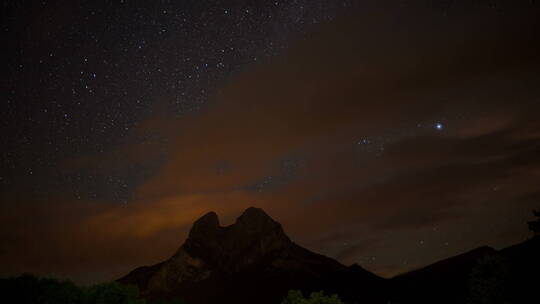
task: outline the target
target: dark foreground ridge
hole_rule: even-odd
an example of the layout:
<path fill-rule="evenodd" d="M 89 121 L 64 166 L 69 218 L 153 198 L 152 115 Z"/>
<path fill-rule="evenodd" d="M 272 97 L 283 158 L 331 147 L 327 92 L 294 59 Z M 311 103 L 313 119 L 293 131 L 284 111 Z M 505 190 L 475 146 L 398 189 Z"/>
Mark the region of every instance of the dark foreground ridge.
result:
<path fill-rule="evenodd" d="M 523 303 L 531 297 L 540 267 L 540 236 L 499 251 L 489 247 L 482 247 L 390 279 L 384 279 L 369 272 L 357 265 L 347 267 L 332 259 L 312 252 L 292 242 L 283 231 L 282 227 L 261 209 L 250 207 L 233 224 L 225 227 L 220 226 L 217 213 L 209 212 L 194 223 L 186 241 L 170 259 L 156 265 L 138 268 L 119 280 L 119 282 L 138 286 L 142 296 L 151 301 L 156 299 L 183 298 L 188 304 L 241 303 L 279 304 L 290 289 L 299 289 L 305 293 L 322 290 L 328 294 L 337 293 L 345 303 L 415 303 L 466 303 L 471 296 L 470 291 L 471 277 L 480 284 L 477 290 L 498 289 L 481 285 L 487 282 L 491 284 L 495 275 L 514 301 L 509 303 Z M 510 271 L 501 278 L 500 269 Z"/>

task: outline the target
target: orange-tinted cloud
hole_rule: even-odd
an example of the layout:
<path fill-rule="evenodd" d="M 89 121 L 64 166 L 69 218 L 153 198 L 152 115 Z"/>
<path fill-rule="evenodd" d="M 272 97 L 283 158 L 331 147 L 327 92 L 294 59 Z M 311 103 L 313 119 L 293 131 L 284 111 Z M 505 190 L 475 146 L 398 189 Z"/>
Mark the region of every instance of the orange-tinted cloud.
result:
<path fill-rule="evenodd" d="M 414 12 L 376 9 L 326 25 L 295 46 L 284 56 L 251 68 L 224 81 L 208 106 L 199 112 L 174 120 L 160 116 L 153 117 L 137 131 L 156 133 L 170 140 L 163 166 L 137 189 L 128 205 L 111 205 L 104 202 L 31 204 L 15 208 L 7 203 L 0 217 L 2 236 L 10 241 L 0 248 L 2 261 L 12 261 L 11 272 L 24 270 L 45 273 L 55 270 L 82 280 L 81 273 L 92 273 L 92 278 L 111 278 L 141 264 L 155 263 L 172 254 L 184 239 L 192 221 L 208 211 L 215 210 L 226 225 L 245 208 L 253 205 L 261 207 L 283 224 L 290 236 L 300 244 L 350 263 L 357 262 L 386 276 L 479 245 L 505 245 L 524 237 L 527 212 L 536 203 L 529 197 L 536 192 L 540 175 L 540 126 L 537 121 L 540 88 L 536 74 L 539 69 L 537 32 L 527 15 L 511 25 L 512 15 L 462 14 L 447 19 L 423 9 Z M 66 170 L 86 168 L 104 161 L 103 169 L 162 155 L 138 143 L 120 149 L 104 160 L 89 156 L 66 164 Z M 446 129 L 437 131 L 432 125 L 444 120 Z"/>

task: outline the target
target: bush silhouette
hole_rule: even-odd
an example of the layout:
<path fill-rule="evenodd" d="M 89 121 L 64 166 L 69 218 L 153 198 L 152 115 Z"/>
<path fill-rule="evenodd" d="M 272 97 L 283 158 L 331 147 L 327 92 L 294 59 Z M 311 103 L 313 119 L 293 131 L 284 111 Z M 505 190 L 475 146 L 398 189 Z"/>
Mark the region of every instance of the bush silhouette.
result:
<path fill-rule="evenodd" d="M 499 255 L 492 255 L 481 258 L 471 272 L 469 282 L 469 289 L 470 293 L 469 304 L 498 304 L 511 303 L 509 296 L 511 292 L 509 288 L 511 273 L 511 267 L 509 261 L 505 258 Z"/>
<path fill-rule="evenodd" d="M 54 279 L 44 278 L 37 278 L 31 275 L 26 274 L 19 277 L 13 278 L 0 279 L 0 292 L 3 298 L 7 298 L 9 303 L 26 303 L 47 304 L 51 303 L 65 304 L 63 303 L 83 304 L 85 298 L 84 291 L 71 282 L 67 281 L 59 281 Z"/>
<path fill-rule="evenodd" d="M 167 299 L 169 300 L 164 299 L 160 299 L 155 302 L 151 302 L 154 304 L 186 304 L 186 302 L 182 299 L 178 298 L 175 298 L 171 299 Z"/>
<path fill-rule="evenodd" d="M 2 303 L 39 304 L 107 304 L 111 303 L 118 304 L 143 304 L 147 302 L 139 298 L 139 292 L 137 287 L 123 285 L 117 282 L 101 283 L 88 288 L 80 287 L 69 281 L 61 281 L 50 278 L 40 278 L 30 275 L 23 275 L 18 277 L 0 279 L 0 293 L 5 301 Z"/>
<path fill-rule="evenodd" d="M 304 297 L 301 291 L 297 290 L 291 290 L 281 303 L 282 304 L 342 304 L 342 302 L 337 295 L 325 296 L 323 291 L 316 292 L 312 292 L 309 298 Z"/>
<path fill-rule="evenodd" d="M 540 209 L 536 210 L 533 210 L 533 214 L 536 218 L 537 217 L 535 221 L 532 221 L 528 222 L 529 228 L 535 235 L 536 236 L 540 236 Z"/>
<path fill-rule="evenodd" d="M 109 282 L 95 285 L 86 290 L 86 304 L 106 304 L 110 303 L 121 304 L 144 304 L 145 300 L 139 299 L 139 292 L 137 287 L 124 285 L 117 282 Z"/>

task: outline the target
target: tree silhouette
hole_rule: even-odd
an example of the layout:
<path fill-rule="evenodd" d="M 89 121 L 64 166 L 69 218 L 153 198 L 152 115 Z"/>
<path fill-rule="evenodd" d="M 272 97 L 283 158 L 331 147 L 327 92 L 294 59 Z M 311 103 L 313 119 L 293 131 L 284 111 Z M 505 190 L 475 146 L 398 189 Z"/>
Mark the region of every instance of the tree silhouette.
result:
<path fill-rule="evenodd" d="M 529 230 L 533 231 L 535 233 L 535 237 L 536 236 L 540 235 L 540 209 L 536 210 L 533 210 L 533 214 L 538 218 L 534 221 L 528 222 L 529 228 Z"/>
<path fill-rule="evenodd" d="M 326 296 L 323 291 L 316 292 L 312 292 L 309 298 L 304 297 L 301 291 L 297 290 L 290 290 L 287 296 L 283 300 L 280 304 L 342 304 L 342 302 L 337 295 Z"/>
<path fill-rule="evenodd" d="M 139 298 L 139 292 L 137 287 L 123 285 L 117 282 L 102 283 L 89 287 L 80 287 L 69 281 L 63 281 L 52 278 L 39 278 L 29 274 L 26 274 L 18 277 L 6 278 L 0 278 L 0 294 L 2 297 L 1 303 L 36 304 L 107 304 L 111 303 L 118 304 L 146 304 L 145 300 Z M 182 303 L 180 302 L 166 302 L 167 304 L 172 303 Z"/>
<path fill-rule="evenodd" d="M 510 299 L 511 292 L 509 288 L 511 269 L 510 261 L 506 258 L 498 254 L 494 254 L 481 258 L 471 272 L 468 284 L 469 286 L 469 295 L 468 304 L 504 304 L 513 303 Z"/>

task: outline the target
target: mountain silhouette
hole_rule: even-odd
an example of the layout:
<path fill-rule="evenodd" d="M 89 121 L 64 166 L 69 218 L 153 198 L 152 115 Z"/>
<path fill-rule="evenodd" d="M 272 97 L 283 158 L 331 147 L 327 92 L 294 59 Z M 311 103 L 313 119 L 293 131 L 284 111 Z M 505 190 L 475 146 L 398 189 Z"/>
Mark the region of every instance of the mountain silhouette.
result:
<path fill-rule="evenodd" d="M 500 287 L 506 289 L 500 293 L 507 298 L 496 301 L 485 300 L 480 303 L 535 303 L 539 300 L 536 293 L 540 268 L 540 238 L 538 236 L 518 244 L 499 250 L 484 246 L 407 273 L 399 275 L 389 280 L 384 289 L 390 303 L 412 304 L 427 303 L 455 304 L 460 303 L 479 303 L 477 302 L 469 302 L 471 283 L 473 279 L 480 280 L 488 287 L 492 284 L 497 284 L 496 280 L 502 280 L 506 282 L 500 282 Z M 482 261 L 486 261 L 484 277 L 474 277 L 475 273 Z M 504 277 L 496 277 L 497 271 L 505 269 Z"/>
<path fill-rule="evenodd" d="M 488 285 L 501 279 L 489 272 L 475 271 L 483 261 L 487 261 L 487 270 L 509 269 L 504 278 L 505 295 L 511 300 L 502 303 L 526 303 L 533 295 L 540 265 L 540 237 L 536 237 L 516 245 L 499 250 L 484 246 L 389 279 L 384 279 L 367 271 L 357 264 L 347 267 L 333 259 L 312 252 L 294 243 L 284 232 L 281 225 L 270 217 L 261 209 L 250 207 L 230 226 L 220 226 L 217 214 L 211 211 L 195 221 L 185 242 L 172 257 L 156 265 L 139 267 L 117 281 L 138 286 L 143 297 L 149 300 L 180 298 L 191 304 L 224 303 L 243 303 L 279 304 L 290 289 L 298 289 L 306 293 L 323 290 L 328 294 L 336 293 L 347 303 L 381 304 L 394 303 L 408 304 L 429 303 L 467 303 L 471 295 L 471 278 Z"/>
<path fill-rule="evenodd" d="M 419 269 L 392 278 L 389 283 L 398 300 L 408 300 L 422 303 L 432 301 L 444 294 L 447 295 L 436 303 L 461 303 L 468 291 L 468 284 L 470 273 L 480 259 L 498 253 L 494 248 L 484 246 L 470 251 L 435 263 Z"/>
<path fill-rule="evenodd" d="M 148 299 L 169 298 L 180 297 L 193 304 L 218 303 L 279 303 L 290 289 L 298 289 L 307 292 L 323 290 L 328 293 L 337 293 L 342 298 L 351 302 L 385 303 L 380 298 L 385 280 L 365 270 L 357 265 L 347 267 L 332 259 L 312 252 L 292 242 L 283 230 L 281 225 L 270 217 L 261 209 L 251 207 L 244 211 L 234 224 L 224 227 L 220 226 L 217 214 L 213 212 L 208 213 L 195 221 L 185 242 L 170 259 L 155 265 L 138 268 L 119 280 L 122 283 L 138 285 L 142 295 Z"/>

